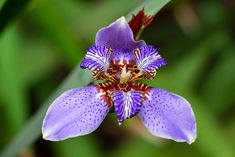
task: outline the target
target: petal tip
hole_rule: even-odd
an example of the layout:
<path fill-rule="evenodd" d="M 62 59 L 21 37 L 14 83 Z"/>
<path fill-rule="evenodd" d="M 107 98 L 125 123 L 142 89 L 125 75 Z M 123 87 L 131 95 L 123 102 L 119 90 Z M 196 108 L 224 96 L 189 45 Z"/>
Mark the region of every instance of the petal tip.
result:
<path fill-rule="evenodd" d="M 120 17 L 116 22 L 120 22 L 120 26 L 122 27 L 126 27 L 127 22 L 124 16 Z"/>
<path fill-rule="evenodd" d="M 190 145 L 195 142 L 196 138 L 194 138 L 189 141 L 186 142 Z"/>
<path fill-rule="evenodd" d="M 183 142 L 187 142 L 186 143 L 190 144 L 194 143 L 197 137 L 197 133 L 196 124 L 194 121 L 194 125 L 191 130 L 185 131 L 184 134 L 184 138 L 181 139 L 185 139 L 181 141 Z"/>
<path fill-rule="evenodd" d="M 51 141 L 48 137 L 50 136 L 43 134 L 42 133 L 42 138 L 45 140 L 50 140 Z"/>
<path fill-rule="evenodd" d="M 54 141 L 54 140 L 50 138 L 50 132 L 47 132 L 43 131 L 42 134 L 42 138 L 45 140 Z"/>
<path fill-rule="evenodd" d="M 192 137 L 188 137 L 190 138 L 185 142 L 188 143 L 190 145 L 195 142 L 196 138 L 197 138 L 195 134 L 193 138 L 193 135 Z"/>
<path fill-rule="evenodd" d="M 44 140 L 53 141 L 60 141 L 70 138 L 70 136 L 62 138 L 59 137 L 55 134 L 54 134 L 52 130 L 46 130 L 48 131 L 43 130 L 42 133 L 42 137 Z"/>
<path fill-rule="evenodd" d="M 121 126 L 122 124 L 122 122 L 118 121 L 118 125 Z"/>
<path fill-rule="evenodd" d="M 194 143 L 197 137 L 196 129 L 195 129 L 193 134 L 189 135 L 187 142 L 189 144 L 190 144 Z"/>
<path fill-rule="evenodd" d="M 42 127 L 42 137 L 44 140 L 53 141 L 59 141 L 59 140 L 54 138 L 52 131 L 53 130 L 45 129 L 45 127 Z"/>

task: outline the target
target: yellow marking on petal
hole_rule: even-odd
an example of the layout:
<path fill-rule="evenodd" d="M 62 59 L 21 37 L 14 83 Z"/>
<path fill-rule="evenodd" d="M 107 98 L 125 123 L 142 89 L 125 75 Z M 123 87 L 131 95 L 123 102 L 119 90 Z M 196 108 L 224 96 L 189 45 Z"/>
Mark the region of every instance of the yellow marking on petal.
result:
<path fill-rule="evenodd" d="M 109 58 L 111 56 L 113 52 L 112 48 L 109 48 L 108 52 Z"/>
<path fill-rule="evenodd" d="M 131 74 L 131 72 L 130 71 L 126 71 L 126 66 L 125 64 L 123 68 L 122 68 L 120 82 L 122 84 L 126 83 L 129 79 Z"/>
<path fill-rule="evenodd" d="M 130 80 L 130 82 L 133 82 L 139 79 L 141 79 L 141 76 L 143 76 L 143 74 L 140 70 L 139 72 L 134 74 L 135 75 L 131 75 L 133 76 Z"/>

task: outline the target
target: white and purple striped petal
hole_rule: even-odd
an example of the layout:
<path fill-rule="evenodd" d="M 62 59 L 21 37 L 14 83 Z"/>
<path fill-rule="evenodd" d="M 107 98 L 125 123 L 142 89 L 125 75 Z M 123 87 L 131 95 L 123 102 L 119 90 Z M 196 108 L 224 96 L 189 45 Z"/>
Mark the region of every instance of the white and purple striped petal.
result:
<path fill-rule="evenodd" d="M 180 142 L 186 142 L 190 144 L 196 139 L 196 126 L 194 114 L 190 105 L 188 101 L 181 97 L 177 95 L 162 89 L 152 88 L 150 91 L 148 99 L 144 101 L 141 109 L 139 114 L 143 122 L 146 127 L 152 134 L 156 136 L 174 140 Z"/>
<path fill-rule="evenodd" d="M 123 92 L 125 91 L 115 91 L 113 94 L 113 96 L 114 110 L 118 118 L 119 125 L 121 125 L 124 120 L 132 117 L 139 113 L 142 104 L 143 98 L 143 94 L 139 92 L 133 91 Z"/>
<path fill-rule="evenodd" d="M 134 55 L 136 58 L 136 62 L 137 66 L 142 73 L 154 77 L 156 70 L 157 69 L 161 67 L 161 66 L 165 66 L 167 64 L 165 60 L 165 59 L 162 58 L 158 52 L 157 49 L 152 46 L 144 46 L 139 48 L 138 48 L 134 50 Z"/>
<path fill-rule="evenodd" d="M 109 111 L 110 108 L 106 102 L 102 98 L 97 86 L 92 85 L 87 87 L 71 89 L 72 90 L 67 91 L 58 97 L 51 105 L 48 110 L 44 120 L 42 128 L 43 138 L 47 140 L 56 141 L 67 139 L 71 137 L 79 136 L 91 133 L 92 132 L 97 129 L 97 128 L 102 122 Z"/>
<path fill-rule="evenodd" d="M 108 48 L 107 48 L 104 46 L 99 45 L 96 45 L 89 47 L 86 54 L 85 58 L 82 61 L 80 65 L 81 68 L 87 68 L 93 72 L 95 71 L 95 73 L 98 72 L 98 73 L 102 72 L 106 72 L 109 66 L 110 61 L 110 57 L 112 53 L 112 49 Z"/>

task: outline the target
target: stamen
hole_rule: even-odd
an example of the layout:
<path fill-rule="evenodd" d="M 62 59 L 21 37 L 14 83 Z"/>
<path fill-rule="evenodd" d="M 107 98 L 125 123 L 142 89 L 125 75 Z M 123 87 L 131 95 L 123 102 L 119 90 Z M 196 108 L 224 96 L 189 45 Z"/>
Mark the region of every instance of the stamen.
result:
<path fill-rule="evenodd" d="M 126 70 L 126 66 L 125 64 L 123 68 L 122 68 L 120 82 L 122 84 L 126 83 L 129 79 L 131 74 L 131 72 Z"/>

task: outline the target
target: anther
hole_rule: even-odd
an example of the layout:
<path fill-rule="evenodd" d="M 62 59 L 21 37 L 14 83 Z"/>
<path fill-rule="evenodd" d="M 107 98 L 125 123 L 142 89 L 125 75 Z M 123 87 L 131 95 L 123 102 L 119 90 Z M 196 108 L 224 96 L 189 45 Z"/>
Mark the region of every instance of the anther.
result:
<path fill-rule="evenodd" d="M 126 66 L 125 64 L 123 68 L 122 68 L 120 82 L 122 84 L 126 83 L 129 79 L 131 74 L 131 72 L 129 71 L 127 71 Z"/>

